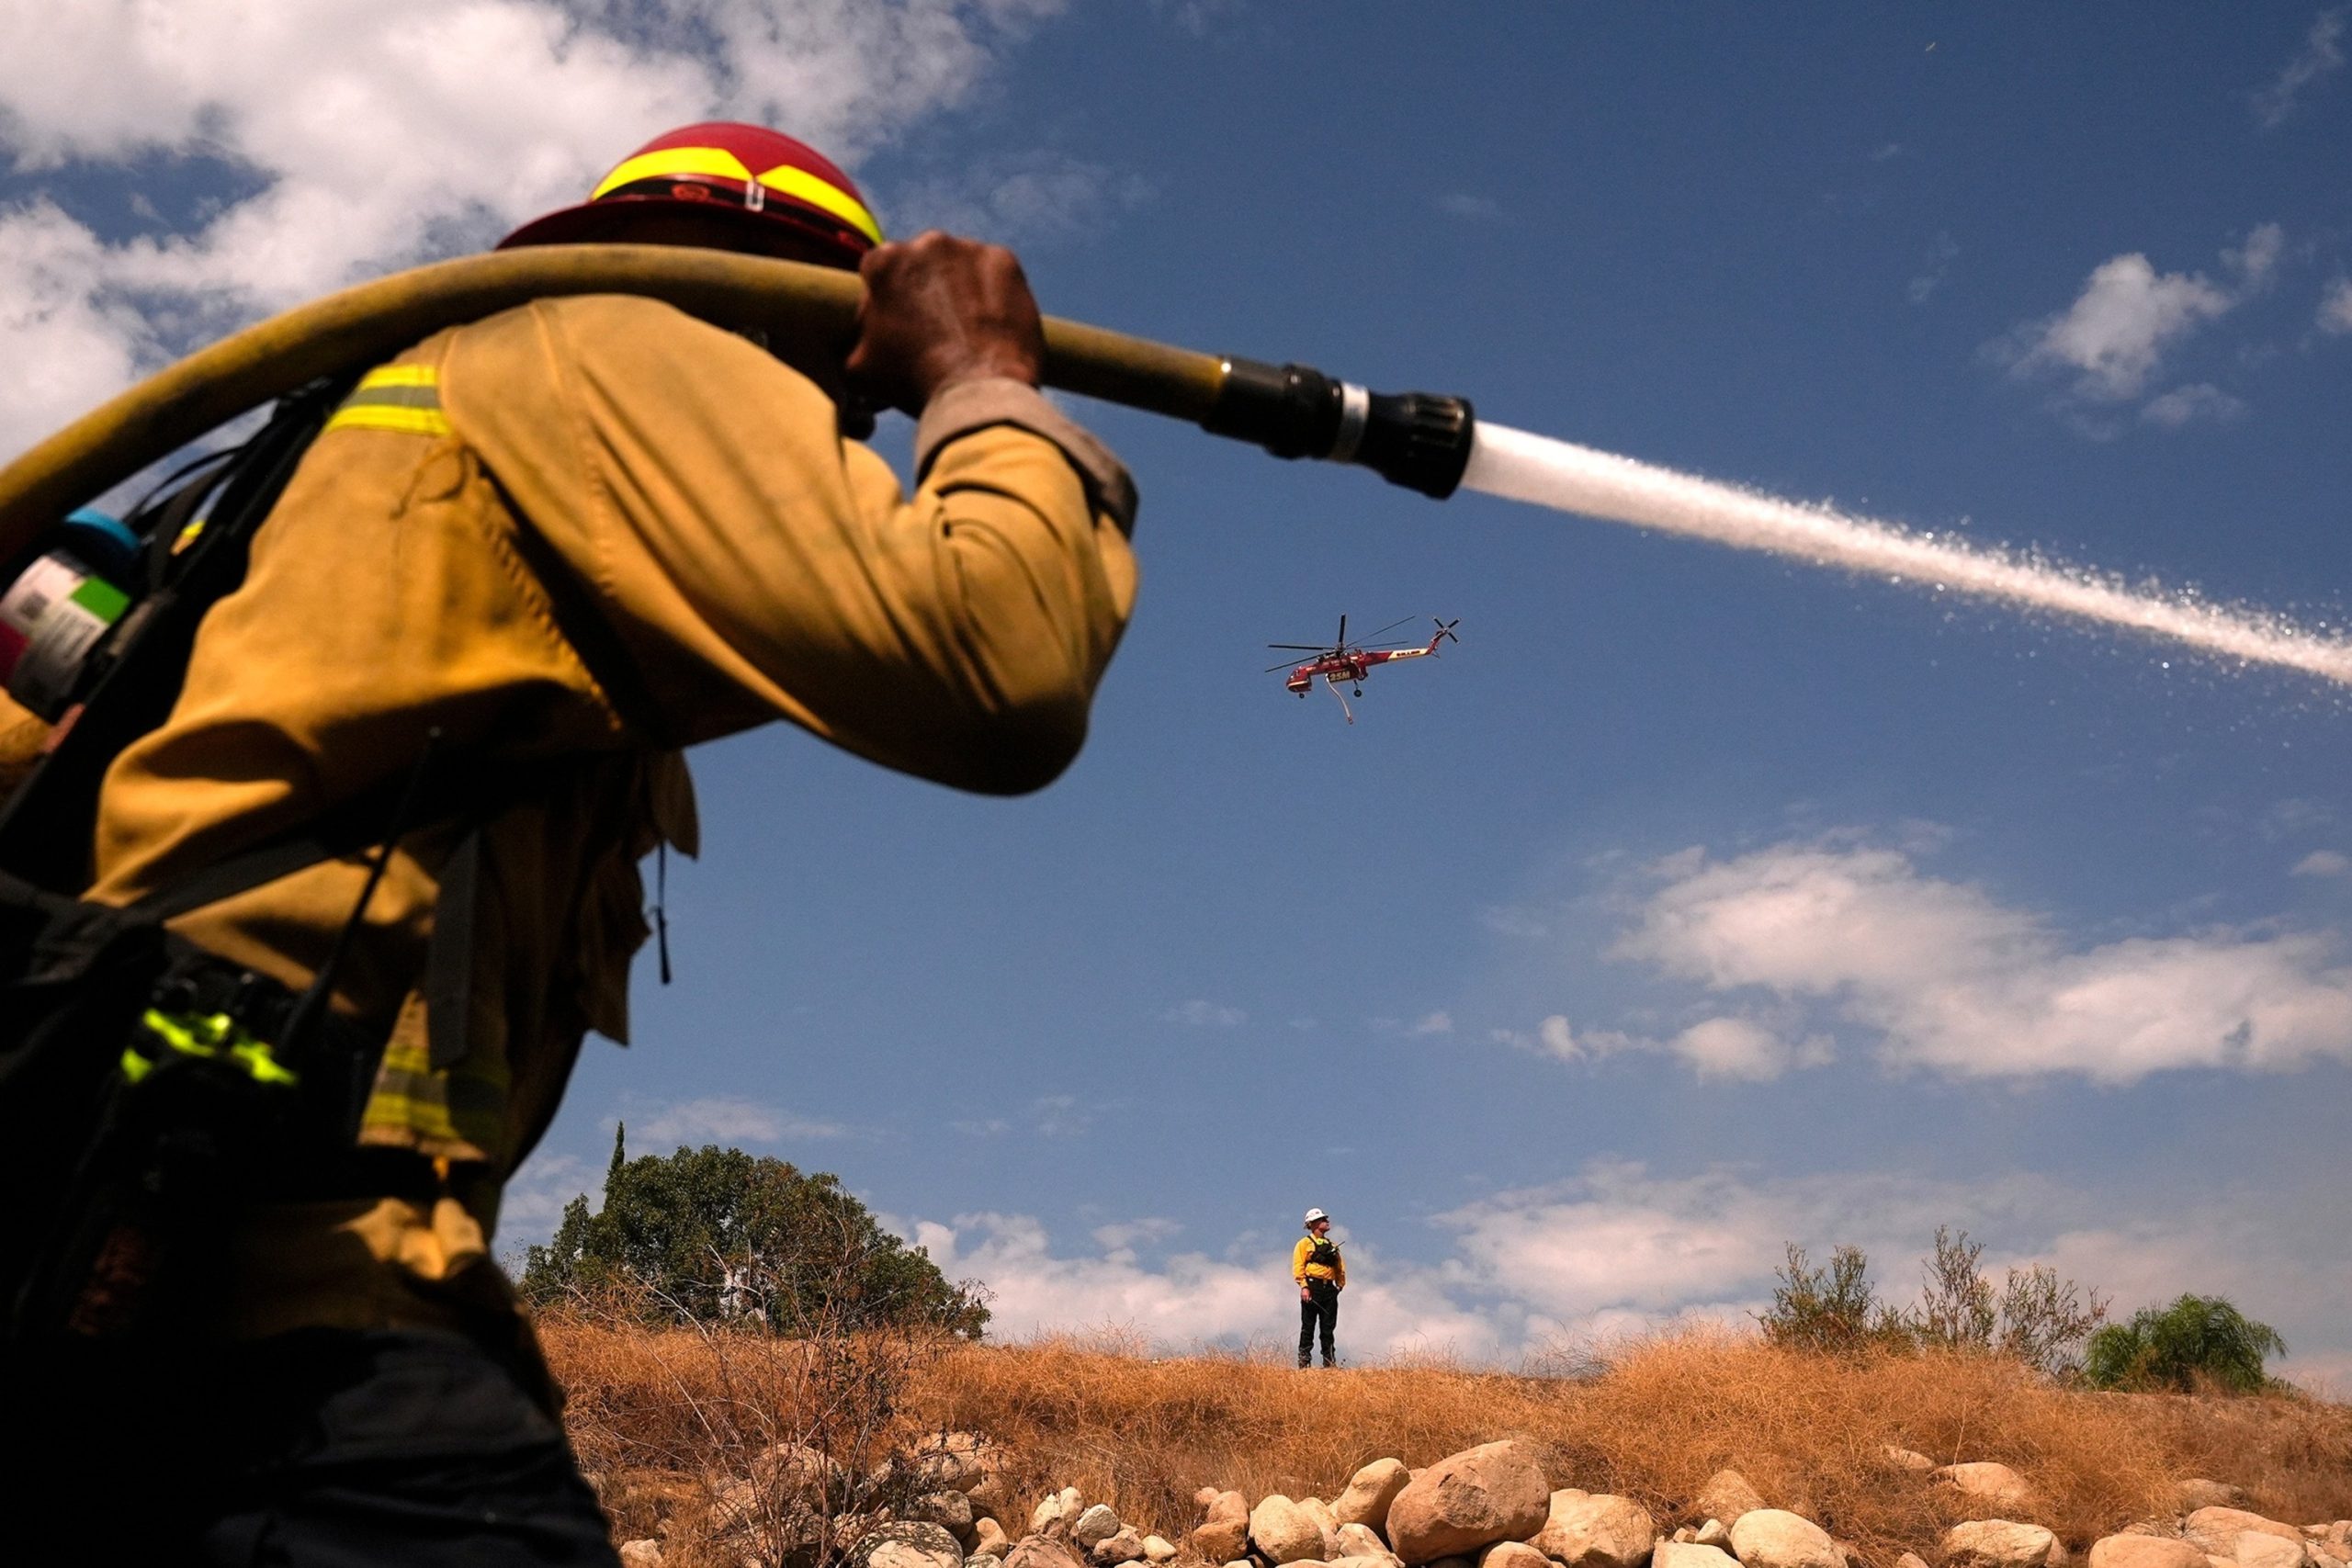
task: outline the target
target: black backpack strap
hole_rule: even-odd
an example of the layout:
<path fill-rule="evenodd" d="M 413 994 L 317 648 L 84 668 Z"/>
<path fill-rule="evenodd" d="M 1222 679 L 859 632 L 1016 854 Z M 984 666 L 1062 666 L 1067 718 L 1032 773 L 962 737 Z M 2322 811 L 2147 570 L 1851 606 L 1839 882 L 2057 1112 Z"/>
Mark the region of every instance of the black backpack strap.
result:
<path fill-rule="evenodd" d="M 89 885 L 99 790 L 107 769 L 127 747 L 163 722 L 178 698 L 198 626 L 210 608 L 243 581 L 251 537 L 276 503 L 298 464 L 338 401 L 345 383 L 318 382 L 283 400 L 269 423 L 232 454 L 209 456 L 181 470 L 179 486 L 132 514 L 150 534 L 149 572 L 168 579 L 141 598 L 117 626 L 100 654 L 107 665 L 46 757 L 0 809 L 0 867 L 51 891 L 74 892 Z M 201 517 L 205 527 L 186 547 L 175 551 L 187 525 Z"/>

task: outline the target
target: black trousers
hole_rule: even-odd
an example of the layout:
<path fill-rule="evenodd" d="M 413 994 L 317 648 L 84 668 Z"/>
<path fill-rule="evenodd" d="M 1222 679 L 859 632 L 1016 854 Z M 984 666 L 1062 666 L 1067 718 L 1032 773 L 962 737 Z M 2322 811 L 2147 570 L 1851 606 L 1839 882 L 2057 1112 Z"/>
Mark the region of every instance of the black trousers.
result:
<path fill-rule="evenodd" d="M 561 1428 L 507 1367 L 473 1340 L 449 1332 L 320 1330 L 133 1365 L 120 1359 L 36 1372 L 43 1395 L 39 1409 L 11 1408 L 16 1438 L 39 1431 L 45 1445 L 0 1479 L 12 1516 L 74 1519 L 83 1562 L 344 1568 L 396 1564 L 497 1568 L 617 1564 L 604 1514 L 578 1470 Z"/>
<path fill-rule="evenodd" d="M 1297 1366 L 1307 1368 L 1319 1325 L 1322 1364 L 1328 1368 L 1336 1365 L 1334 1340 L 1338 1314 L 1340 1290 L 1332 1281 L 1311 1278 L 1306 1284 L 1307 1294 L 1301 1302 Z"/>

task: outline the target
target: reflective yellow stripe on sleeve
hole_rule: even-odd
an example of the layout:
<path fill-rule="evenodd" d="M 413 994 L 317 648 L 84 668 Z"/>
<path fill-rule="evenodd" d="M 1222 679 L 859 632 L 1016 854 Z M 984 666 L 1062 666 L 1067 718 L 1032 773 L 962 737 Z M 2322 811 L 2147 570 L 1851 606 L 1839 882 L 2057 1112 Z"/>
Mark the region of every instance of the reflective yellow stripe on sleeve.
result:
<path fill-rule="evenodd" d="M 426 365 L 401 364 L 381 367 L 368 373 L 326 423 L 324 429 L 359 428 L 436 436 L 451 434 L 451 427 L 441 411 L 437 384 L 437 367 Z"/>

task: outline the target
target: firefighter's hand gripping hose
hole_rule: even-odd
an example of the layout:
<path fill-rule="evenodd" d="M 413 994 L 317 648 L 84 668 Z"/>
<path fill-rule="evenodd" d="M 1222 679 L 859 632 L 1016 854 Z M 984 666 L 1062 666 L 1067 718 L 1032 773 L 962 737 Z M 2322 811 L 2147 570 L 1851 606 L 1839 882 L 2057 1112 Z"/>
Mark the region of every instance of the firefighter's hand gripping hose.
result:
<path fill-rule="evenodd" d="M 70 511 L 237 415 L 317 378 L 362 370 L 444 327 L 488 316 L 539 297 L 592 293 L 648 294 L 722 326 L 762 333 L 772 345 L 839 355 L 850 344 L 863 285 L 854 273 L 709 249 L 602 243 L 527 247 L 453 260 L 388 276 L 300 307 L 200 350 L 65 427 L 0 470 L 0 560 L 16 554 Z M 1300 366 L 1276 367 L 1195 353 L 1068 321 L 1047 318 L 1046 383 L 1057 389 L 1196 423 L 1215 433 L 1260 443 L 1276 455 L 1359 463 L 1406 487 L 1442 498 L 1458 485 L 1471 451 L 1472 411 L 1464 400 L 1422 394 L 1378 395 Z"/>

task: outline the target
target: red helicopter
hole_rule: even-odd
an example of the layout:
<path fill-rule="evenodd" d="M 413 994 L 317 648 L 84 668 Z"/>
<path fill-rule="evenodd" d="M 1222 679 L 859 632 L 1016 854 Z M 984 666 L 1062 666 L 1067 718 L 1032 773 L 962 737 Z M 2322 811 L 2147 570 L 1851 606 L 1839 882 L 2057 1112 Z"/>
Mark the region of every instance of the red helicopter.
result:
<path fill-rule="evenodd" d="M 1284 663 L 1268 667 L 1267 673 L 1288 668 L 1284 688 L 1304 699 L 1316 679 L 1320 676 L 1340 702 L 1348 723 L 1353 723 L 1352 711 L 1340 688 L 1343 680 L 1352 685 L 1354 696 L 1363 696 L 1362 683 L 1373 668 L 1394 660 L 1434 656 L 1444 640 L 1459 641 L 1453 629 L 1459 622 L 1433 618 L 1435 630 L 1426 646 L 1407 645 L 1370 649 L 1349 643 L 1346 633 L 1347 617 L 1342 614 L 1336 640 L 1332 645 L 1269 644 L 1269 649 L 1308 651 L 1317 657 L 1294 666 Z M 1372 635 L 1375 638 L 1419 617 L 1408 616 Z"/>

